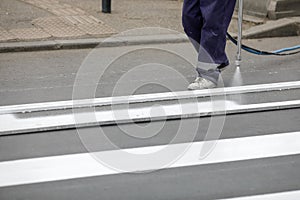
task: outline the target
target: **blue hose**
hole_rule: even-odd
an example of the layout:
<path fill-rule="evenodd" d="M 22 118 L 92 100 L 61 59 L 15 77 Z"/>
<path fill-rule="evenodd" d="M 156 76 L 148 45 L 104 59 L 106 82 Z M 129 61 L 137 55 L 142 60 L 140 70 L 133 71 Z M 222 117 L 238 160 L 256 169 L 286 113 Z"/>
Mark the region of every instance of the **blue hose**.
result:
<path fill-rule="evenodd" d="M 275 53 L 280 53 L 289 51 L 293 51 L 299 49 L 300 49 L 300 45 L 295 46 L 281 49 L 274 51 L 271 52 Z"/>
<path fill-rule="evenodd" d="M 242 45 L 242 49 L 250 53 L 258 55 L 266 55 L 283 56 L 292 55 L 300 53 L 300 51 L 295 51 L 299 49 L 300 49 L 300 45 L 285 48 L 273 51 L 272 52 L 259 50 L 245 45 Z M 227 36 L 231 42 L 233 42 L 236 46 L 238 42 L 228 33 L 227 32 Z M 286 52 L 290 52 L 288 53 L 284 53 Z M 292 52 L 289 51 L 294 51 Z"/>

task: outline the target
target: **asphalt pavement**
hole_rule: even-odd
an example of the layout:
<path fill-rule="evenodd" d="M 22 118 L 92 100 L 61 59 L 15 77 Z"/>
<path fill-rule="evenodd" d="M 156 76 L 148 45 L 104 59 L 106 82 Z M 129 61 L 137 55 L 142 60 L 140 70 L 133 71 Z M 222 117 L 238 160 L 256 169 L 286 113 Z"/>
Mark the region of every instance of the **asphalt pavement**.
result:
<path fill-rule="evenodd" d="M 1 64 L 0 68 L 1 74 L 0 105 L 8 105 L 51 101 L 68 100 L 72 99 L 76 88 L 75 80 L 80 83 L 80 87 L 84 91 L 90 89 L 96 89 L 95 93 L 82 94 L 82 98 L 92 95 L 99 97 L 128 95 L 142 93 L 149 93 L 186 90 L 188 83 L 194 80 L 196 76 L 194 68 L 197 56 L 195 51 L 190 43 L 179 43 L 175 44 L 164 44 L 114 47 L 108 48 L 67 50 L 34 52 L 4 53 L 0 54 L 0 58 Z M 243 62 L 240 68 L 241 74 L 241 78 L 233 79 L 235 71 L 235 65 L 234 65 L 236 48 L 233 44 L 228 43 L 227 51 L 232 64 L 222 75 L 225 86 L 240 85 L 259 84 L 276 82 L 295 81 L 299 80 L 299 55 L 282 57 L 266 56 L 258 56 L 247 53 L 243 53 Z M 299 41 L 299 37 L 288 37 L 286 38 L 273 38 L 258 40 L 248 40 L 244 43 L 265 50 L 273 50 L 291 46 L 297 45 Z M 122 88 L 118 81 L 124 74 L 127 87 Z M 163 83 L 167 86 L 162 87 Z M 104 69 L 105 73 L 101 74 Z M 165 65 L 160 67 L 157 65 Z"/>
<path fill-rule="evenodd" d="M 299 108 L 289 109 L 277 109 L 261 112 L 249 112 L 227 115 L 219 141 L 220 157 L 215 157 L 216 160 L 228 156 L 232 156 L 231 161 L 213 161 L 207 164 L 191 165 L 186 162 L 183 166 L 173 168 L 167 167 L 153 172 L 145 173 L 121 173 L 106 175 L 79 176 L 72 179 L 64 178 L 60 167 L 66 165 L 67 156 L 80 156 L 89 152 L 86 144 L 76 129 L 45 131 L 0 137 L 0 168 L 20 173 L 27 180 L 42 180 L 35 183 L 25 184 L 21 182 L 9 185 L 9 181 L 19 180 L 11 173 L 1 174 L 0 199 L 126 199 L 220 199 L 295 191 L 300 190 L 298 142 L 291 133 L 300 131 L 300 121 Z M 187 84 L 195 78 L 196 53 L 190 43 L 179 43 L 175 44 L 154 44 L 135 46 L 109 47 L 94 49 L 87 49 L 10 53 L 0 53 L 0 106 L 55 101 L 94 97 L 102 97 L 186 90 Z M 168 144 L 175 136 L 183 120 L 192 124 L 198 123 L 198 128 L 195 133 L 193 126 L 185 127 L 183 135 L 177 139 L 175 145 L 190 142 L 192 137 L 195 143 L 204 141 L 212 119 L 208 117 L 166 121 L 163 128 L 155 136 L 147 138 L 136 138 L 124 133 L 123 129 L 136 130 L 135 135 L 144 135 L 144 131 L 134 126 L 147 127 L 148 123 L 134 123 L 115 126 L 87 127 L 82 130 L 94 143 L 93 150 L 103 152 L 115 149 L 98 138 L 98 129 L 101 128 L 112 142 L 121 149 L 144 148 Z M 299 65 L 299 55 L 285 57 L 259 56 L 244 53 L 241 68 L 241 74 L 236 74 L 234 63 L 236 47 L 229 43 L 227 50 L 232 64 L 222 75 L 225 87 L 293 81 L 299 81 L 300 74 Z M 262 94 L 242 95 L 242 102 L 246 104 L 292 100 L 299 100 L 299 89 L 284 91 L 275 91 Z M 247 44 L 267 50 L 272 50 L 295 45 L 300 41 L 298 36 L 288 38 L 272 38 L 260 40 L 246 40 Z M 43 180 L 43 172 L 47 172 L 55 178 L 51 181 Z M 43 166 L 47 159 L 61 161 L 53 165 Z M 256 159 L 245 159 L 243 148 Z M 272 147 L 279 154 L 272 155 L 264 155 Z M 26 169 L 27 164 L 35 163 L 38 170 Z M 94 170 L 84 167 L 77 173 L 87 173 Z M 283 155 L 279 153 L 287 150 L 294 145 L 296 149 Z M 270 137 L 270 142 L 262 143 L 261 137 Z M 79 160 L 76 165 L 80 166 L 86 164 Z M 241 101 L 239 96 L 232 101 Z M 228 152 L 231 147 L 237 151 Z M 72 166 L 64 172 L 72 171 Z M 240 139 L 245 142 L 241 146 Z M 15 117 L 23 118 L 22 114 Z M 288 138 L 283 140 L 276 138 Z"/>

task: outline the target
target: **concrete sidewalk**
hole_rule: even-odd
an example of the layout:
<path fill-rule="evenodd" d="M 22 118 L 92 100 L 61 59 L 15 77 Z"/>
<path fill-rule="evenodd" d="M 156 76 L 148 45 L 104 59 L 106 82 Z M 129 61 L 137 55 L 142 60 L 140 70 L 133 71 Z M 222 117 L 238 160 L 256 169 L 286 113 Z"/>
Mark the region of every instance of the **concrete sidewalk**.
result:
<path fill-rule="evenodd" d="M 151 42 L 151 38 L 153 43 L 166 42 L 175 42 L 182 41 L 182 35 L 183 31 L 181 23 L 181 12 L 182 2 L 171 0 L 123 0 L 113 1 L 113 10 L 112 14 L 103 14 L 101 11 L 101 0 L 87 0 L 83 1 L 79 0 L 1 0 L 0 5 L 0 52 L 15 51 L 19 51 L 46 50 L 64 48 L 81 48 L 92 47 L 100 43 L 103 39 L 115 34 L 134 29 L 149 27 L 159 27 L 171 30 L 165 30 L 156 32 L 138 31 L 133 32 L 137 35 L 143 36 L 151 35 L 151 37 L 141 39 L 142 44 Z M 284 26 L 284 36 L 300 34 L 298 27 L 300 20 L 294 18 L 291 20 L 287 19 L 282 23 L 273 22 L 272 24 L 266 23 L 267 27 L 259 27 L 265 24 L 264 19 L 256 18 L 245 16 L 244 27 L 246 38 L 278 36 L 283 32 L 276 31 L 276 24 L 280 24 L 281 31 Z M 235 14 L 230 27 L 230 32 L 237 33 L 237 18 Z M 159 36 L 169 34 L 172 32 L 172 39 L 166 40 L 166 36 Z M 112 44 L 115 46 L 121 43 Z M 152 35 L 158 35 L 156 38 Z M 124 41 L 128 43 L 131 41 Z"/>
<path fill-rule="evenodd" d="M 90 13 L 76 6 L 59 1 L 53 0 L 2 0 L 1 5 L 0 40 L 4 42 L 11 41 L 45 40 L 50 40 L 58 38 L 79 38 L 96 37 L 100 36 L 104 37 L 117 32 L 117 31 L 100 20 L 99 17 L 95 17 Z"/>

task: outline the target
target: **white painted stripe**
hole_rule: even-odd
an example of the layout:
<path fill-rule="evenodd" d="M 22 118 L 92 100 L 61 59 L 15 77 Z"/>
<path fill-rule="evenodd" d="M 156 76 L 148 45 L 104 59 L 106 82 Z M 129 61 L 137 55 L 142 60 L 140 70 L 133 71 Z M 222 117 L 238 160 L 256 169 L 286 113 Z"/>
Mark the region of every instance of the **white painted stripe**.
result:
<path fill-rule="evenodd" d="M 278 91 L 292 89 L 296 89 L 300 88 L 300 81 L 295 81 L 293 82 L 285 82 L 266 84 L 252 85 L 232 87 L 221 88 L 217 88 L 209 90 L 183 91 L 177 92 L 160 93 L 137 95 L 124 96 L 116 97 L 98 98 L 94 99 L 76 100 L 67 101 L 47 102 L 32 104 L 28 104 L 8 106 L 4 106 L 0 107 L 0 114 L 7 114 L 38 111 L 60 110 L 76 108 L 91 107 L 112 105 L 127 104 L 161 101 L 187 99 L 193 98 L 215 96 L 238 94 L 252 93 L 272 91 Z"/>
<path fill-rule="evenodd" d="M 120 174 L 125 172 L 116 171 L 95 160 L 90 154 L 79 154 L 48 157 L 21 160 L 2 162 L 0 164 L 0 187 L 38 183 L 88 177 Z M 168 166 L 162 168 L 173 168 L 211 164 L 265 158 L 300 154 L 300 132 L 292 132 L 272 135 L 227 139 L 217 141 L 216 145 L 209 155 L 203 159 L 199 159 L 199 154 L 202 147 L 205 143 L 201 142 L 192 143 L 190 147 L 181 158 Z M 111 156 L 111 158 L 117 158 L 122 162 L 126 163 L 130 168 L 129 172 L 159 169 L 155 167 L 157 163 L 153 162 L 142 162 L 138 163 L 133 161 L 118 157 L 120 154 L 120 150 L 108 151 L 98 152 L 97 155 L 101 156 Z M 155 152 L 167 147 L 165 144 L 161 146 L 156 146 L 127 149 L 122 150 L 135 154 L 145 154 L 145 152 Z M 174 144 L 168 146 L 171 153 L 176 151 L 189 144 Z M 171 154 L 166 155 L 170 156 Z"/>
<path fill-rule="evenodd" d="M 228 199 L 226 200 L 299 200 L 300 198 L 300 190 L 296 191 L 293 191 L 277 193 L 267 194 L 251 196 Z"/>
<path fill-rule="evenodd" d="M 292 100 L 294 101 L 289 101 L 265 103 L 243 105 L 239 105 L 232 101 L 218 102 L 204 102 L 180 104 L 168 105 L 162 105 L 159 110 L 153 113 L 152 111 L 152 107 L 136 108 L 130 109 L 102 111 L 98 111 L 94 113 L 86 113 L 76 114 L 77 121 L 75 121 L 75 117 L 73 113 L 68 114 L 33 117 L 26 118 L 26 116 L 21 117 L 21 118 L 12 114 L 8 114 L 0 115 L 0 121 L 5 122 L 0 124 L 0 135 L 4 135 L 53 130 L 80 127 L 89 127 L 97 125 L 106 125 L 127 123 L 148 121 L 155 121 L 175 119 L 182 119 L 205 116 L 212 116 L 226 114 L 240 113 L 272 110 L 294 108 L 300 107 L 300 100 Z"/>

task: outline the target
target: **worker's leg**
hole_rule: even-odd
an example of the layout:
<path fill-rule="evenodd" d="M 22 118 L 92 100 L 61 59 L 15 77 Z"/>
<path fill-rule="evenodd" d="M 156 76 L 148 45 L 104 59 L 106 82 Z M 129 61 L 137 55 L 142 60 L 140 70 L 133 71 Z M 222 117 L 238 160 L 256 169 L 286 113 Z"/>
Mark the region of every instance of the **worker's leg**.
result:
<path fill-rule="evenodd" d="M 198 56 L 199 64 L 197 70 L 200 76 L 213 82 L 217 83 L 220 72 L 217 68 L 219 66 L 228 66 L 229 62 L 225 52 L 226 40 L 226 33 L 231 20 L 235 5 L 236 0 L 200 0 L 200 7 L 204 23 L 202 28 L 200 44 L 199 57 Z"/>
<path fill-rule="evenodd" d="M 199 46 L 201 38 L 201 31 L 203 23 L 203 19 L 201 14 L 200 5 L 200 0 L 184 0 L 182 16 L 182 21 L 185 33 L 186 33 L 198 53 L 199 51 Z"/>

